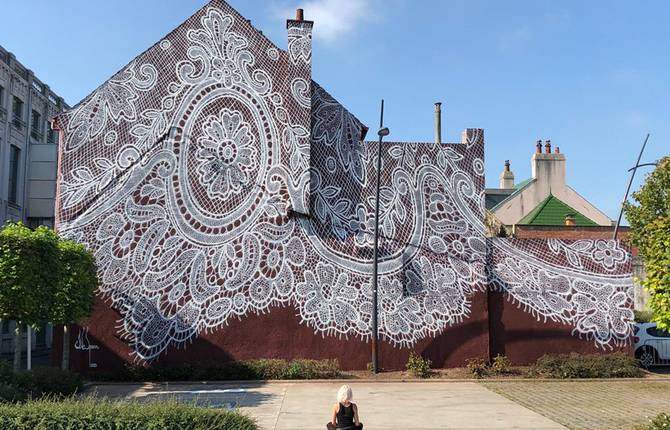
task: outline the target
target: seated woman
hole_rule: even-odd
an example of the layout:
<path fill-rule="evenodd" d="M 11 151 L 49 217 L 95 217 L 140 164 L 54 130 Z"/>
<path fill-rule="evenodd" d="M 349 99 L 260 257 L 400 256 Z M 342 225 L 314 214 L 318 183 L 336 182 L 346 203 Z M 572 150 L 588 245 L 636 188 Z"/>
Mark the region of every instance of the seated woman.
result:
<path fill-rule="evenodd" d="M 356 404 L 350 402 L 353 397 L 351 388 L 347 385 L 343 385 L 338 391 L 337 396 L 338 403 L 333 406 L 332 415 L 332 419 L 327 425 L 327 430 L 362 430 L 363 426 L 360 422 Z"/>

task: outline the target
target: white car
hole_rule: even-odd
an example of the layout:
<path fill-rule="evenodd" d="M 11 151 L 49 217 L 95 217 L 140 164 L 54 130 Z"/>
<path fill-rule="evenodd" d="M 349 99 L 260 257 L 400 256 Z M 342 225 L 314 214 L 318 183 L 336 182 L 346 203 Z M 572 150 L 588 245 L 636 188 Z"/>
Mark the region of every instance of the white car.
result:
<path fill-rule="evenodd" d="M 670 332 L 664 331 L 657 328 L 656 323 L 635 323 L 634 330 L 635 356 L 639 361 L 641 365 L 646 368 L 655 365 L 670 364 Z"/>

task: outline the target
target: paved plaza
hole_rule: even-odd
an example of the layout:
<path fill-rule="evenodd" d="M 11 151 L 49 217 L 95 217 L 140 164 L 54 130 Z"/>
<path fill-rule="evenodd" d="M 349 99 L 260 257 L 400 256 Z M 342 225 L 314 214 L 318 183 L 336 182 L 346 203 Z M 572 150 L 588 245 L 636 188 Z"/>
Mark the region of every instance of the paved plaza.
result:
<path fill-rule="evenodd" d="M 469 382 L 350 382 L 366 429 L 400 428 L 421 430 L 436 429 L 501 429 L 556 430 L 565 428 L 555 422 L 496 393 L 477 383 Z M 204 403 L 214 407 L 233 408 L 237 406 L 244 413 L 256 419 L 261 428 L 266 430 L 281 429 L 324 429 L 340 382 L 275 382 L 263 384 L 190 384 L 100 385 L 94 388 L 101 395 L 147 399 L 162 399 L 175 397 L 182 401 Z"/>
<path fill-rule="evenodd" d="M 527 380 L 475 382 L 471 381 L 381 382 L 366 381 L 350 383 L 366 429 L 402 428 L 422 430 L 435 429 L 630 429 L 658 413 L 670 411 L 670 380 L 655 380 L 595 381 L 533 381 Z M 343 382 L 322 382 L 297 381 L 292 382 L 117 384 L 102 384 L 91 387 L 88 392 L 102 396 L 143 400 L 173 399 L 205 406 L 239 410 L 257 420 L 261 428 L 266 430 L 283 429 L 321 429 L 325 427 L 336 390 Z"/>
<path fill-rule="evenodd" d="M 543 381 L 491 382 L 483 384 L 489 389 L 508 398 L 518 404 L 524 406 L 572 429 L 586 430 L 597 429 L 632 429 L 637 425 L 662 412 L 670 413 L 670 381 L 636 380 L 608 381 Z"/>

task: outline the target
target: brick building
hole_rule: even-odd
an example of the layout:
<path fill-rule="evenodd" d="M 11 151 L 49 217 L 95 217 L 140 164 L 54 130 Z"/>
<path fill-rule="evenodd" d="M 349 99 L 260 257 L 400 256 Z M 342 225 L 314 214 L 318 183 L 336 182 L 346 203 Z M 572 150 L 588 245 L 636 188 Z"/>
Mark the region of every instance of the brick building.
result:
<path fill-rule="evenodd" d="M 503 227 L 506 235 L 521 239 L 601 240 L 612 240 L 615 221 L 610 219 L 601 211 L 571 188 L 566 182 L 566 157 L 557 146 L 552 153 L 551 143 L 548 139 L 544 144 L 538 139 L 535 151 L 531 159 L 531 178 L 515 183 L 515 178 L 509 160 L 505 161 L 498 188 L 489 188 L 485 189 L 486 206 L 495 228 L 490 234 L 497 235 Z M 645 309 L 649 294 L 636 284 L 635 289 L 635 309 Z M 633 273 L 636 278 L 644 278 L 644 264 L 633 247 Z M 618 239 L 625 239 L 630 227 L 624 226 L 619 228 Z"/>
<path fill-rule="evenodd" d="M 467 358 L 506 355 L 515 363 L 528 363 L 547 352 L 628 350 L 633 330 L 630 254 L 616 242 L 597 240 L 585 242 L 486 237 L 484 225 L 484 130 L 466 128 L 459 143 L 383 142 L 381 171 L 376 166 L 379 141 L 364 141 L 367 127 L 312 78 L 312 23 L 304 18 L 302 9 L 286 22 L 286 42 L 278 47 L 223 0 L 213 0 L 55 121 L 62 134 L 60 139 L 56 227 L 61 235 L 93 248 L 102 280 L 93 315 L 72 328 L 71 367 L 80 371 L 109 372 L 135 361 L 178 366 L 207 359 L 219 362 L 257 358 L 337 358 L 344 369 L 363 369 L 369 361 L 371 337 L 378 333 L 382 368 L 403 368 L 411 351 L 421 353 L 439 367 L 461 366 Z M 379 201 L 378 275 L 373 277 L 375 213 Z M 598 211 L 569 202 L 565 189 L 556 197 L 598 222 Z M 539 180 L 520 191 L 525 202 L 536 198 L 527 193 L 543 183 Z M 57 330 L 53 360 L 61 358 Z"/>

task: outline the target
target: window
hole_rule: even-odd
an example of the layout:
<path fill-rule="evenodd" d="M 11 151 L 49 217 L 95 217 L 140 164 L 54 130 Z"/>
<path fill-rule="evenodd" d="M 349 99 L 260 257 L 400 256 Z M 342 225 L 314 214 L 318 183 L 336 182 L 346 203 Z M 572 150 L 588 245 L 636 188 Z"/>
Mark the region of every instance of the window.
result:
<path fill-rule="evenodd" d="M 4 107 L 5 103 L 4 102 L 4 87 L 0 86 L 0 123 L 4 123 L 6 119 L 6 110 Z"/>
<path fill-rule="evenodd" d="M 14 96 L 13 101 L 13 105 L 12 109 L 13 115 L 13 124 L 18 128 L 22 127 L 23 121 L 23 102 L 19 97 Z"/>
<path fill-rule="evenodd" d="M 24 119 L 23 118 L 23 101 L 19 98 L 15 96 L 14 95 L 13 104 L 13 113 L 14 117 L 19 119 L 20 120 Z"/>
<path fill-rule="evenodd" d="M 8 199 L 10 203 L 17 204 L 18 188 L 19 165 L 20 153 L 20 149 L 10 144 L 9 176 L 9 194 Z"/>
<path fill-rule="evenodd" d="M 38 217 L 28 217 L 27 220 L 27 224 L 29 228 L 34 229 L 35 229 L 40 226 L 45 226 L 51 228 L 53 228 L 54 222 L 54 218 Z"/>
<path fill-rule="evenodd" d="M 41 140 L 42 136 L 42 125 L 41 116 L 39 112 L 32 110 L 31 121 L 31 135 L 35 140 Z"/>
<path fill-rule="evenodd" d="M 655 337 L 659 337 L 670 338 L 670 332 L 668 332 L 661 330 L 656 327 L 650 327 L 646 329 L 647 333 L 648 334 Z"/>
<path fill-rule="evenodd" d="M 53 144 L 58 143 L 58 131 L 50 127 L 52 126 L 48 126 L 47 135 L 47 143 Z"/>

